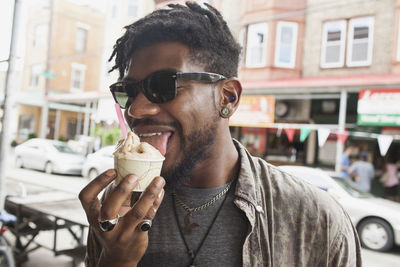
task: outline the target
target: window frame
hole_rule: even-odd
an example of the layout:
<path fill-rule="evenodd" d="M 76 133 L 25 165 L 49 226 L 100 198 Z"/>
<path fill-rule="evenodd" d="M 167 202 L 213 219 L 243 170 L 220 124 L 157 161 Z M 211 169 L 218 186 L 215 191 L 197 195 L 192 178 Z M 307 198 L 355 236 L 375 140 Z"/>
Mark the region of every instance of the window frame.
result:
<path fill-rule="evenodd" d="M 242 51 L 246 51 L 247 48 L 246 43 L 246 27 L 242 27 L 239 32 L 239 36 L 238 41 L 243 50 Z M 245 53 L 243 52 L 239 54 L 239 66 L 237 67 L 242 68 L 245 64 L 244 62 L 245 58 Z"/>
<path fill-rule="evenodd" d="M 349 25 L 347 45 L 346 64 L 346 66 L 351 67 L 355 67 L 370 66 L 372 63 L 373 45 L 374 45 L 373 41 L 374 35 L 374 17 L 372 16 L 367 16 L 363 17 L 353 18 L 349 20 Z M 358 21 L 364 21 L 362 20 L 367 20 L 368 28 L 368 42 L 367 59 L 364 61 L 352 61 L 353 50 L 354 38 L 354 29 Z"/>
<path fill-rule="evenodd" d="M 268 23 L 266 22 L 260 22 L 258 23 L 254 23 L 247 26 L 246 47 L 245 67 L 248 68 L 254 68 L 265 67 L 267 62 L 267 53 L 268 31 Z M 262 54 L 260 63 L 255 63 L 251 62 L 252 54 L 251 56 L 250 50 L 256 46 L 250 44 L 250 39 L 252 34 L 250 30 L 255 27 L 265 28 L 263 33 L 264 35 L 263 43 L 261 43 Z"/>
<path fill-rule="evenodd" d="M 333 21 L 327 21 L 323 24 L 322 41 L 321 51 L 320 66 L 322 68 L 340 68 L 344 67 L 345 60 L 346 40 L 347 21 L 345 20 L 335 20 Z M 326 62 L 326 58 L 327 48 L 330 46 L 334 46 L 335 45 L 340 45 L 339 54 L 339 60 L 340 61 L 331 63 L 333 62 L 328 63 Z M 335 41 L 330 44 L 329 43 L 327 39 L 328 39 L 328 30 L 330 25 L 335 25 L 333 24 L 337 24 L 337 25 L 341 31 L 340 36 L 340 41 Z"/>
<path fill-rule="evenodd" d="M 41 75 L 43 71 L 43 67 L 42 64 L 38 63 L 37 63 L 30 65 L 30 75 L 29 84 L 29 88 L 38 88 L 40 84 L 40 75 Z M 35 83 L 32 82 L 35 80 Z"/>
<path fill-rule="evenodd" d="M 75 38 L 74 47 L 75 51 L 80 52 L 85 52 L 87 49 L 88 37 L 90 28 L 91 28 L 90 26 L 84 23 L 80 22 L 76 22 L 76 27 Z M 85 38 L 82 51 L 78 45 L 78 32 L 80 31 L 84 31 L 85 33 Z"/>
<path fill-rule="evenodd" d="M 33 43 L 33 47 L 36 48 L 46 48 L 47 46 L 48 29 L 48 25 L 45 23 L 41 23 L 36 25 L 35 26 L 34 30 Z"/>
<path fill-rule="evenodd" d="M 87 66 L 83 64 L 74 62 L 72 63 L 71 64 L 71 83 L 70 88 L 71 92 L 80 92 L 84 91 L 85 79 L 86 72 Z M 75 71 L 77 70 L 82 72 L 79 78 L 80 79 L 81 87 L 82 88 L 74 87 L 74 83 L 76 79 Z"/>
<path fill-rule="evenodd" d="M 298 23 L 294 22 L 282 21 L 277 22 L 276 32 L 275 47 L 274 64 L 276 67 L 285 68 L 295 68 L 296 62 L 297 47 L 298 41 Z M 283 62 L 280 61 L 280 55 L 282 42 L 281 44 L 282 27 L 288 27 L 292 29 L 292 36 L 290 54 L 290 59 L 289 63 Z"/>

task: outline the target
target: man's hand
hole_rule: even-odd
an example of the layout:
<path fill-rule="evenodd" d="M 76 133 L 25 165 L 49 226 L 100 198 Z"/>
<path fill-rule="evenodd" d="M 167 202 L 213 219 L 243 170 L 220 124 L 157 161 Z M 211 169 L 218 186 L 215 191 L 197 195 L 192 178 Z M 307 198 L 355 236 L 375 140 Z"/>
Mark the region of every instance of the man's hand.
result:
<path fill-rule="evenodd" d="M 85 211 L 90 225 L 94 233 L 102 245 L 103 251 L 99 262 L 99 266 L 136 266 L 143 256 L 146 250 L 148 243 L 148 236 L 147 232 L 143 232 L 136 226 L 144 219 L 153 219 L 163 199 L 165 180 L 161 177 L 156 177 L 143 193 L 141 197 L 131 209 L 130 204 L 130 200 L 133 188 L 137 185 L 137 177 L 134 175 L 129 175 L 117 186 L 110 192 L 105 200 L 101 204 L 97 196 L 100 192 L 115 179 L 116 173 L 114 169 L 110 169 L 99 176 L 87 185 L 79 194 L 79 198 Z M 102 231 L 99 226 L 99 220 L 114 219 L 119 215 L 122 217 L 112 231 L 106 232 Z"/>

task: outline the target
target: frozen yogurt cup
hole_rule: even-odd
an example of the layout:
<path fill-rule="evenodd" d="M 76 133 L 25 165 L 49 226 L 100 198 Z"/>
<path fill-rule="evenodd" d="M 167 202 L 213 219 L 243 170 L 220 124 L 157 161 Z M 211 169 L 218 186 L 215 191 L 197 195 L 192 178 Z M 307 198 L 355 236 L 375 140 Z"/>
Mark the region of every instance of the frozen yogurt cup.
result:
<path fill-rule="evenodd" d="M 116 186 L 129 174 L 135 174 L 138 178 L 138 183 L 133 191 L 144 191 L 146 188 L 152 181 L 155 177 L 160 175 L 163 162 L 165 158 L 162 155 L 158 150 L 148 143 L 144 142 L 141 142 L 138 136 L 132 132 L 129 132 L 127 137 L 119 142 L 116 150 L 114 153 L 114 167 L 117 172 L 117 176 L 114 182 Z"/>

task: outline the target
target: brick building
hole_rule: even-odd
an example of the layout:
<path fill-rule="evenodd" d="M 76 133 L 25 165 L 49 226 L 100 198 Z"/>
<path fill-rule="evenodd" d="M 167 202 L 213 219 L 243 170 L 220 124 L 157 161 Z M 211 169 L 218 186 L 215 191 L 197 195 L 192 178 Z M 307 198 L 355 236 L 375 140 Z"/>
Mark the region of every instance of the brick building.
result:
<path fill-rule="evenodd" d="M 42 129 L 43 137 L 58 139 L 72 139 L 77 134 L 88 134 L 94 105 L 101 95 L 98 93 L 100 69 L 103 49 L 104 31 L 104 13 L 97 9 L 77 2 L 64 0 L 44 1 L 35 0 L 26 4 L 26 49 L 22 74 L 21 89 L 16 98 L 19 105 L 18 112 L 18 124 L 17 139 L 24 140 L 29 135 L 40 136 Z"/>

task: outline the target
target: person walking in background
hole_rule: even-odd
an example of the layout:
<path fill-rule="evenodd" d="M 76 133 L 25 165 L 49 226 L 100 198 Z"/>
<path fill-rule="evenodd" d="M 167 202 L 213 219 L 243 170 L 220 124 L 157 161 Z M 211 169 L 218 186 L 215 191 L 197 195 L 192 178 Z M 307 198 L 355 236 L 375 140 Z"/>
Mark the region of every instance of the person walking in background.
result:
<path fill-rule="evenodd" d="M 350 157 L 354 150 L 355 150 L 355 146 L 351 145 L 347 147 L 343 153 L 341 159 L 341 177 L 347 179 L 351 178 L 350 177 L 348 170 L 350 166 Z"/>
<path fill-rule="evenodd" d="M 355 178 L 355 180 L 357 187 L 361 190 L 365 192 L 369 192 L 371 188 L 371 180 L 374 178 L 375 174 L 374 166 L 369 162 L 367 160 L 367 154 L 361 152 L 358 156 L 358 160 L 353 163 L 349 168 L 348 171 L 351 176 Z"/>
<path fill-rule="evenodd" d="M 384 170 L 384 174 L 380 180 L 382 182 L 385 189 L 385 196 L 387 199 L 395 201 L 400 202 L 400 197 L 398 193 L 398 188 L 400 183 L 397 170 L 396 159 L 393 154 L 389 154 Z"/>

